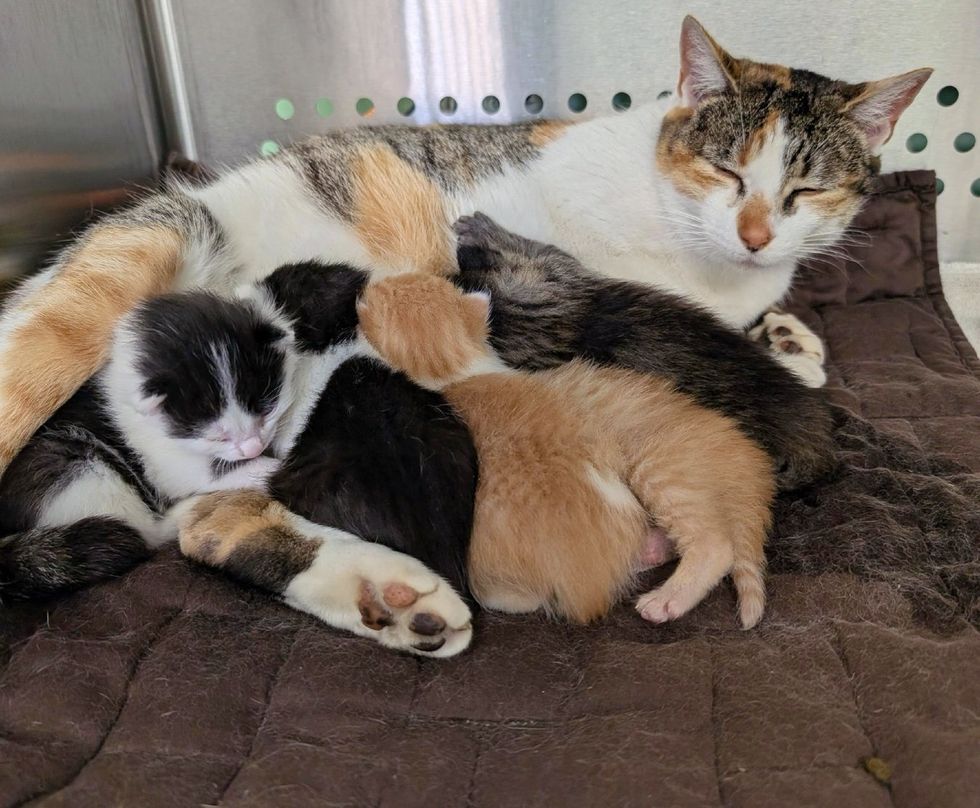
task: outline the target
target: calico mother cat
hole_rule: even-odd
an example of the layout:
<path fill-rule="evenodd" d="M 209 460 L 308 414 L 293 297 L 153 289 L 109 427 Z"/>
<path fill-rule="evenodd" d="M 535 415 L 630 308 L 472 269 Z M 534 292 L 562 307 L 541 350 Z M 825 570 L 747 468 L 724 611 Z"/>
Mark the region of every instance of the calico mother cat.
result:
<path fill-rule="evenodd" d="M 860 206 L 878 169 L 877 153 L 932 71 L 923 69 L 879 81 L 846 83 L 805 71 L 736 58 L 724 51 L 692 18 L 684 20 L 681 37 L 681 65 L 677 93 L 669 109 L 652 106 L 575 125 L 550 120 L 505 126 L 377 127 L 329 133 L 288 148 L 275 158 L 250 163 L 200 187 L 172 186 L 125 211 L 106 217 L 65 250 L 53 266 L 22 285 L 0 319 L 0 474 L 33 434 L 106 360 L 113 325 L 141 300 L 166 290 L 205 287 L 220 293 L 267 275 L 280 265 L 313 259 L 391 271 L 443 272 L 454 264 L 453 220 L 479 209 L 523 235 L 557 245 L 604 272 L 661 287 L 713 311 L 728 324 L 744 329 L 788 293 L 797 261 L 839 238 Z M 804 349 L 784 359 L 812 384 L 823 382 L 819 342 L 795 320 L 773 344 Z"/>

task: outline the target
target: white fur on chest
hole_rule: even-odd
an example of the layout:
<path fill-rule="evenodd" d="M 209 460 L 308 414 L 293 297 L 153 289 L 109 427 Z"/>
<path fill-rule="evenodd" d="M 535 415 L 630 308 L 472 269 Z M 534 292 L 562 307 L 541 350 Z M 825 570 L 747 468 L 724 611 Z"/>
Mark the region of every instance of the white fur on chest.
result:
<path fill-rule="evenodd" d="M 311 415 L 331 377 L 344 362 L 356 356 L 369 355 L 364 340 L 352 340 L 333 347 L 323 353 L 298 355 L 292 377 L 292 404 L 280 420 L 272 444 L 274 455 L 284 459 L 290 452 L 309 421 Z"/>

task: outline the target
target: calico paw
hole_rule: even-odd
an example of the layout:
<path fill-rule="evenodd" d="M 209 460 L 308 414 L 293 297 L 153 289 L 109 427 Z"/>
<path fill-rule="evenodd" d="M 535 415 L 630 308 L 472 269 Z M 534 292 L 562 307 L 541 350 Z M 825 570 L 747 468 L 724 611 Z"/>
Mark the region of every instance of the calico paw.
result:
<path fill-rule="evenodd" d="M 825 362 L 825 350 L 821 339 L 796 316 L 778 311 L 769 311 L 763 317 L 762 321 L 747 333 L 749 338 L 767 345 L 779 361 L 796 375 L 809 387 L 821 387 L 826 383 Z"/>
<path fill-rule="evenodd" d="M 377 634 L 376 639 L 386 647 L 425 656 L 442 657 L 453 656 L 468 647 L 472 638 L 471 612 L 449 585 L 419 564 L 419 569 L 390 570 L 386 583 L 380 584 L 381 575 L 372 572 L 371 579 L 361 579 L 358 602 L 362 625 Z"/>
<path fill-rule="evenodd" d="M 266 495 L 255 491 L 236 491 L 197 496 L 176 506 L 167 517 L 179 531 L 181 550 L 185 556 L 224 571 L 238 579 L 278 595 L 290 606 L 318 617 L 327 624 L 372 639 L 386 647 L 424 656 L 449 657 L 466 649 L 472 638 L 471 612 L 464 602 L 448 583 L 415 558 L 334 528 L 317 525 L 296 515 Z"/>

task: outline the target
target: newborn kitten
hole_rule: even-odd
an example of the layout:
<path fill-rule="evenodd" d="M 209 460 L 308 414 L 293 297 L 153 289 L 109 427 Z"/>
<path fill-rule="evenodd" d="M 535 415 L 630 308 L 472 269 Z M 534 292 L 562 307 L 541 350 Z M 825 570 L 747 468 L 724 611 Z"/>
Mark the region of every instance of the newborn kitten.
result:
<path fill-rule="evenodd" d="M 576 358 L 661 376 L 702 405 L 734 419 L 745 433 L 771 453 L 781 488 L 794 488 L 810 482 L 833 467 L 830 414 L 819 392 L 809 389 L 759 345 L 726 326 L 708 311 L 646 284 L 615 279 L 589 271 L 579 261 L 555 247 L 529 240 L 508 231 L 480 213 L 457 220 L 459 275 L 456 282 L 464 289 L 492 292 L 493 303 L 490 314 L 490 343 L 508 365 L 528 369 L 546 369 Z"/>
<path fill-rule="evenodd" d="M 651 535 L 665 530 L 675 542 L 681 560 L 664 585 L 640 597 L 636 605 L 644 618 L 658 623 L 684 615 L 730 572 L 738 592 L 740 621 L 746 629 L 757 624 L 764 610 L 763 551 L 774 488 L 770 459 L 726 417 L 675 391 L 669 381 L 627 370 L 574 360 L 553 369 L 531 373 L 509 369 L 495 356 L 488 343 L 488 300 L 485 294 L 466 294 L 442 278 L 414 274 L 393 276 L 366 287 L 358 309 L 362 333 L 383 357 L 421 383 L 441 391 L 469 425 L 481 463 L 469 564 L 471 590 L 486 607 L 518 612 L 542 610 L 583 622 L 600 617 L 632 582 L 634 573 L 649 554 Z"/>
<path fill-rule="evenodd" d="M 278 420 L 291 403 L 288 393 L 293 362 L 289 347 L 291 336 L 281 318 L 254 305 L 241 305 L 202 292 L 165 295 L 148 301 L 126 316 L 117 328 L 109 364 L 56 412 L 15 459 L 0 485 L 0 599 L 40 597 L 115 575 L 147 556 L 150 548 L 177 534 L 162 514 L 171 503 L 194 493 L 244 487 L 261 487 L 279 462 L 262 455 L 272 439 Z"/>

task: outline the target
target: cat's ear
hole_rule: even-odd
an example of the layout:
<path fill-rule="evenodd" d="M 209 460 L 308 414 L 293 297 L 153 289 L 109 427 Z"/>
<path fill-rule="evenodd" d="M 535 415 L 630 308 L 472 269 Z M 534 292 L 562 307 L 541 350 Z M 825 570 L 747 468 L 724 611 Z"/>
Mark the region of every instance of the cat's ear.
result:
<path fill-rule="evenodd" d="M 876 153 L 891 137 L 896 123 L 901 115 L 912 102 L 932 73 L 932 68 L 922 68 L 901 75 L 867 83 L 858 86 L 859 93 L 845 105 L 844 112 L 860 125 L 865 133 L 872 151 Z"/>
<path fill-rule="evenodd" d="M 476 291 L 468 293 L 463 296 L 463 303 L 466 310 L 474 319 L 478 319 L 482 323 L 487 323 L 489 319 L 490 311 L 491 298 L 489 293 L 484 291 Z"/>
<path fill-rule="evenodd" d="M 734 82 L 723 64 L 734 61 L 713 39 L 695 18 L 688 14 L 682 24 L 680 46 L 681 66 L 677 94 L 681 106 L 696 107 L 705 97 L 734 87 Z"/>
<path fill-rule="evenodd" d="M 146 416 L 158 413 L 166 397 L 164 394 L 148 394 L 150 395 L 137 394 L 133 403 L 136 410 L 142 415 Z"/>

